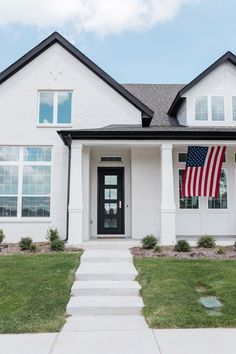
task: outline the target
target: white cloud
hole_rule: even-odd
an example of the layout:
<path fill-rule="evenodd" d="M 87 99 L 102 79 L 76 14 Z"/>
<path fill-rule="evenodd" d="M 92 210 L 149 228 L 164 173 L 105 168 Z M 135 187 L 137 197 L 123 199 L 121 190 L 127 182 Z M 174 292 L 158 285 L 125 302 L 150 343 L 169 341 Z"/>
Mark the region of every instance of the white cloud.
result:
<path fill-rule="evenodd" d="M 176 16 L 182 5 L 199 1 L 200 0 L 6 0 L 0 0 L 0 27 L 16 24 L 34 26 L 44 29 L 54 27 L 59 29 L 69 24 L 73 28 L 79 33 L 84 32 L 93 32 L 100 36 L 104 36 L 115 33 L 120 33 L 126 31 L 132 31 L 144 29 L 148 29 L 158 23 L 168 21 Z"/>

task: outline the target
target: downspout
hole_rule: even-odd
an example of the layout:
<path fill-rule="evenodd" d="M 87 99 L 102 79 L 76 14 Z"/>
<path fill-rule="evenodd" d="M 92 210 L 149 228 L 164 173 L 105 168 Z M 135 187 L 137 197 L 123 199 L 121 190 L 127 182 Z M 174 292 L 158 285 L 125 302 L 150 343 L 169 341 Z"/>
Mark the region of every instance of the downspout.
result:
<path fill-rule="evenodd" d="M 67 192 L 67 204 L 66 221 L 66 237 L 64 241 L 68 241 L 69 233 L 69 211 L 70 193 L 70 184 L 71 166 L 71 147 L 72 139 L 70 134 L 69 133 L 67 137 L 68 155 L 68 169 Z"/>

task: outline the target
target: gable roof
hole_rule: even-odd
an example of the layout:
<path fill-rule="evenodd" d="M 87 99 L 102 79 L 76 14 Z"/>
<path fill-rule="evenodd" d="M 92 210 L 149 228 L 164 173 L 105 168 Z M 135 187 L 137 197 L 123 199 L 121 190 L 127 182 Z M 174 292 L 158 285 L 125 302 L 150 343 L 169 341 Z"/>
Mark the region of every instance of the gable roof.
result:
<path fill-rule="evenodd" d="M 123 84 L 124 87 L 154 111 L 154 115 L 151 122 L 151 126 L 179 126 L 179 123 L 177 119 L 169 116 L 167 113 L 176 95 L 185 85 L 183 84 Z"/>
<path fill-rule="evenodd" d="M 227 61 L 231 63 L 236 66 L 236 57 L 232 52 L 228 51 L 205 70 L 188 84 L 181 89 L 177 94 L 169 109 L 167 114 L 172 117 L 175 117 L 178 111 L 184 100 L 185 99 L 181 96 L 184 94 L 190 89 L 198 83 L 209 74 L 222 64 Z"/>
<path fill-rule="evenodd" d="M 58 32 L 54 32 L 48 37 L 6 69 L 0 73 L 0 85 L 36 58 L 50 47 L 56 43 L 60 44 L 61 46 L 93 72 L 123 97 L 129 102 L 142 112 L 142 118 L 147 120 L 147 125 L 149 125 L 154 113 L 151 109 L 142 102 L 130 92 L 128 91 L 121 85 L 80 51 L 62 36 Z"/>

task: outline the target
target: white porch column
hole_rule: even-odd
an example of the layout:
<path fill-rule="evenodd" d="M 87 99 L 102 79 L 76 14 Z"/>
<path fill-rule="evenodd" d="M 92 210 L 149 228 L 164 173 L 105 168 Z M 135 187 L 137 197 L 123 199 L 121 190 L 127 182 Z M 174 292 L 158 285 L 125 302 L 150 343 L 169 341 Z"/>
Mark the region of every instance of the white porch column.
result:
<path fill-rule="evenodd" d="M 69 230 L 68 245 L 77 245 L 82 242 L 83 236 L 83 202 L 82 189 L 83 191 L 82 184 L 82 154 L 83 148 L 82 144 L 78 144 L 73 141 L 71 148 L 71 162 L 70 185 L 70 191 L 69 214 Z"/>
<path fill-rule="evenodd" d="M 175 243 L 176 237 L 175 216 L 176 212 L 175 200 L 174 195 L 174 176 L 173 171 L 172 148 L 172 144 L 167 144 L 165 143 L 161 145 L 161 225 L 160 240 L 163 245 L 172 245 Z"/>

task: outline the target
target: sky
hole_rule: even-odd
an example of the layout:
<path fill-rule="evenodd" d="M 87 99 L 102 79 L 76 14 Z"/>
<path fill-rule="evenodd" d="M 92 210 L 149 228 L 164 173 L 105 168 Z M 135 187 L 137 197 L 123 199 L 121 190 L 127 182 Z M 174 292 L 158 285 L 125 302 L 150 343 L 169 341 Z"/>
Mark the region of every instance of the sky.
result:
<path fill-rule="evenodd" d="M 120 83 L 187 83 L 195 77 L 227 51 L 230 50 L 236 54 L 236 0 L 58 0 L 0 0 L 0 71 L 3 70 L 53 32 L 58 31 L 69 40 L 80 50 Z"/>

